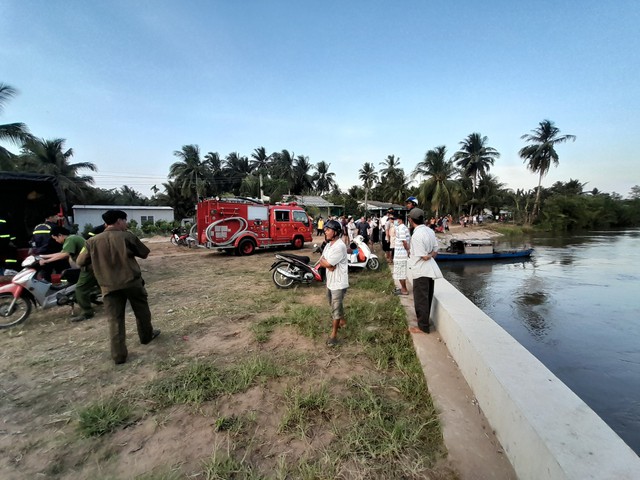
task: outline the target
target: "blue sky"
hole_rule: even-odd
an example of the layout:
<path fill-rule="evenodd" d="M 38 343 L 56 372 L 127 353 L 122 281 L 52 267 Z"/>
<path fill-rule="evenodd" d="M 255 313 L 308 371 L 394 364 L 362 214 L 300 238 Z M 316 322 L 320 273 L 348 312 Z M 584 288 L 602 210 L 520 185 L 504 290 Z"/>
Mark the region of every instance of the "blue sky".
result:
<path fill-rule="evenodd" d="M 202 152 L 249 154 L 262 145 L 269 152 L 285 149 L 308 157 L 312 163 L 327 161 L 343 190 L 358 183 L 358 170 L 365 161 L 378 166 L 390 153 L 400 157 L 402 167 L 409 174 L 428 150 L 443 144 L 452 155 L 466 136 L 479 131 L 501 155 L 490 172 L 511 188 L 535 188 L 538 178 L 527 171 L 517 152 L 524 144 L 520 137 L 548 118 L 565 133 L 578 136 L 576 142 L 559 146 L 560 167 L 551 169 L 542 185 L 576 178 L 591 188 L 627 195 L 631 187 L 640 183 L 638 155 L 632 148 L 640 130 L 640 2 L 634 1 L 360 1 L 166 1 L 2 0 L 0 7 L 0 80 L 21 92 L 5 107 L 0 123 L 23 121 L 38 138 L 64 138 L 74 151 L 74 162 L 95 162 L 97 187 L 112 188 L 126 184 L 149 196 L 149 186 L 164 182 L 176 150 L 187 144 L 198 144 Z"/>

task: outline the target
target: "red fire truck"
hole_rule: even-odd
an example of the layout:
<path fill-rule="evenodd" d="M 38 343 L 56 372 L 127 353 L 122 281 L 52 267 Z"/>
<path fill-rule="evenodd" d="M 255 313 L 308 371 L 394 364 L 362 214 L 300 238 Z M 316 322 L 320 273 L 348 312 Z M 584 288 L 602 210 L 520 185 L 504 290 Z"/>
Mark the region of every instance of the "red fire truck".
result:
<path fill-rule="evenodd" d="M 271 205 L 247 198 L 217 198 L 200 201 L 197 206 L 197 241 L 208 248 L 221 249 L 241 255 L 251 255 L 257 249 L 284 246 L 291 246 L 297 249 L 302 248 L 305 242 L 312 241 L 312 223 L 306 212 L 294 202 L 290 203 L 278 203 Z"/>

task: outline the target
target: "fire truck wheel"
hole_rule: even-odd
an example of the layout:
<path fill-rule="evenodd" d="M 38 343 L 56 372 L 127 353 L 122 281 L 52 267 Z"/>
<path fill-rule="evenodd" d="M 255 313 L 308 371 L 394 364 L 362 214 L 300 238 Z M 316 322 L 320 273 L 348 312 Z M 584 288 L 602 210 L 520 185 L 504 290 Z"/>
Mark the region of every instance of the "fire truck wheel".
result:
<path fill-rule="evenodd" d="M 297 249 L 302 249 L 304 245 L 304 239 L 301 237 L 298 236 L 294 238 L 292 243 L 294 248 Z"/>
<path fill-rule="evenodd" d="M 238 254 L 241 255 L 252 255 L 255 251 L 255 244 L 252 240 L 248 239 L 244 239 L 239 243 L 238 248 Z"/>

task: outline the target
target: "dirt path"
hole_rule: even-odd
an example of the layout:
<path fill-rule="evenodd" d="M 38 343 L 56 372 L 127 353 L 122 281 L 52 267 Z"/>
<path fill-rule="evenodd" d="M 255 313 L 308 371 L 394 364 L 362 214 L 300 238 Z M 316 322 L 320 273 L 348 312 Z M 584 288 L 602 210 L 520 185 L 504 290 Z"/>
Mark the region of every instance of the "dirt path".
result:
<path fill-rule="evenodd" d="M 256 327 L 275 315 L 285 315 L 293 302 L 311 319 L 327 315 L 322 285 L 294 292 L 275 289 L 269 273 L 273 253 L 262 253 L 248 257 L 230 256 L 205 250 L 174 247 L 165 238 L 150 239 L 151 257 L 140 262 L 148 287 L 154 327 L 162 329 L 162 336 L 147 346 L 138 343 L 131 311 L 127 323 L 128 362 L 115 367 L 109 357 L 106 320 L 100 312 L 94 319 L 77 324 L 68 323 L 69 309 L 62 307 L 36 313 L 22 326 L 0 332 L 2 370 L 0 374 L 0 479 L 47 478 L 212 478 L 225 461 L 237 470 L 252 465 L 279 478 L 387 478 L 382 465 L 371 470 L 354 457 L 317 458 L 341 435 L 340 425 L 356 406 L 334 405 L 335 398 L 342 398 L 358 384 L 363 391 L 382 392 L 392 400 L 404 386 L 393 381 L 385 369 L 374 365 L 348 330 L 345 344 L 337 350 L 327 349 L 323 341 L 323 326 L 309 337 L 286 325 L 273 327 L 266 339 L 256 342 Z M 166 382 L 180 373 L 183 384 L 172 393 L 178 395 L 190 391 L 188 385 L 204 367 L 213 365 L 224 381 L 239 380 L 252 369 L 261 368 L 261 374 L 244 390 L 231 390 L 203 403 L 185 401 L 167 405 L 154 392 L 175 387 Z M 115 400 L 133 406 L 127 423 L 102 436 L 88 437 L 80 431 L 81 417 L 98 404 L 103 410 Z M 407 460 L 405 478 L 455 478 L 455 473 L 444 457 L 441 440 L 434 437 L 433 445 L 422 445 L 424 461 Z M 286 403 L 300 393 L 322 391 L 329 406 L 317 406 L 311 418 L 288 429 Z M 246 363 L 264 357 L 275 364 L 276 373 L 265 373 L 269 366 Z M 237 478 L 264 478 L 256 474 Z M 298 253 L 311 255 L 311 248 Z M 372 323 L 365 328 L 381 328 Z"/>

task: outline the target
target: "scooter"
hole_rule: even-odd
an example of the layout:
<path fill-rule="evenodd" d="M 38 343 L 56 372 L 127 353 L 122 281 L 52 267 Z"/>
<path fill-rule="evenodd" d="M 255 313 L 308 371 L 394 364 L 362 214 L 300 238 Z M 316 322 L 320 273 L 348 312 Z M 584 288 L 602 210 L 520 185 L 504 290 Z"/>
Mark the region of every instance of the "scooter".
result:
<path fill-rule="evenodd" d="M 380 263 L 376 254 L 372 253 L 369 247 L 364 241 L 363 237 L 360 235 L 356 235 L 350 245 L 351 254 L 349 254 L 348 263 L 349 268 L 366 268 L 370 270 L 378 270 Z"/>
<path fill-rule="evenodd" d="M 370 270 L 378 270 L 380 263 L 376 254 L 373 254 L 361 235 L 355 236 L 348 249 L 348 268 L 367 268 Z M 314 253 L 322 253 L 327 242 L 324 242 L 320 245 L 314 243 Z"/>
<path fill-rule="evenodd" d="M 36 278 L 37 273 L 40 269 L 40 257 L 32 255 L 26 258 L 22 264 L 23 269 L 11 278 L 11 282 L 0 287 L 0 329 L 9 328 L 22 323 L 30 316 L 33 307 L 47 309 L 56 306 L 70 305 L 73 313 L 73 306 L 75 302 L 75 290 L 81 269 L 67 269 L 61 275 L 61 285 L 58 286 Z M 93 303 L 101 303 L 99 299 L 100 294 L 96 291 L 91 298 Z"/>
<path fill-rule="evenodd" d="M 279 253 L 275 255 L 276 260 L 269 270 L 273 270 L 272 279 L 277 287 L 285 289 L 290 288 L 296 283 L 308 285 L 316 281 L 321 283 L 324 279 L 325 268 L 318 267 L 318 261 L 313 265 L 310 264 L 310 258 L 307 256 L 302 256 L 284 253 Z"/>
<path fill-rule="evenodd" d="M 180 228 L 176 228 L 171 231 L 172 234 L 170 240 L 172 244 L 179 246 L 186 246 L 190 248 L 196 244 L 196 240 L 188 233 L 182 233 Z"/>

